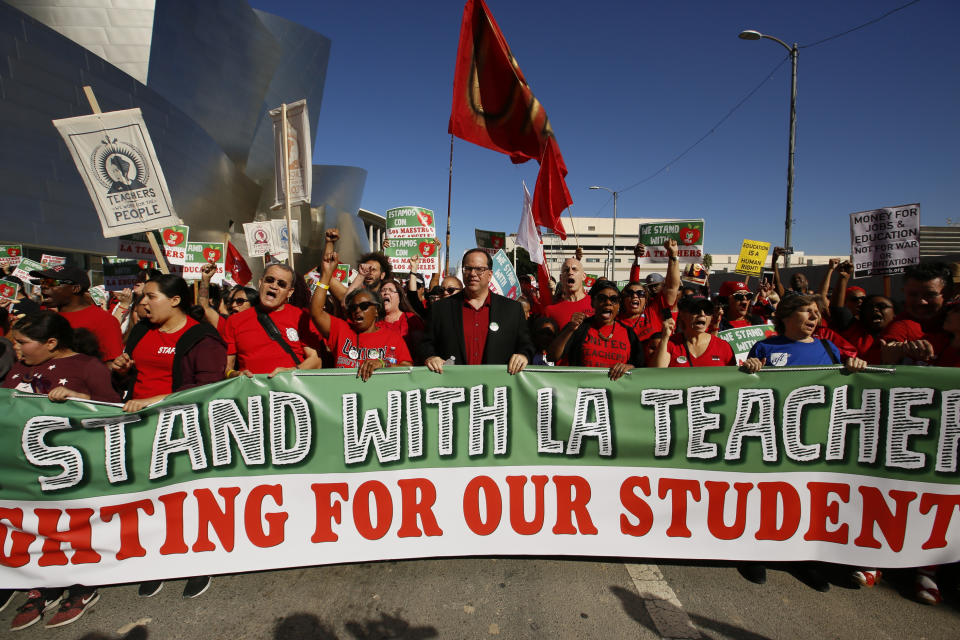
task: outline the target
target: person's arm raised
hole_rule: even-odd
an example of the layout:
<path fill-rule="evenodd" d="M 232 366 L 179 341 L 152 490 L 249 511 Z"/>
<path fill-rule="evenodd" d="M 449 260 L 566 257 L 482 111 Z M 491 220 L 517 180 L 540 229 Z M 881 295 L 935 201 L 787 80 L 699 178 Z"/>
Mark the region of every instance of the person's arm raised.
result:
<path fill-rule="evenodd" d="M 328 291 L 333 273 L 336 268 L 339 259 L 336 252 L 330 252 L 323 256 L 321 277 L 311 301 L 311 317 L 316 327 L 324 338 L 328 338 L 330 334 L 332 323 L 330 314 L 326 311 L 325 306 Z"/>

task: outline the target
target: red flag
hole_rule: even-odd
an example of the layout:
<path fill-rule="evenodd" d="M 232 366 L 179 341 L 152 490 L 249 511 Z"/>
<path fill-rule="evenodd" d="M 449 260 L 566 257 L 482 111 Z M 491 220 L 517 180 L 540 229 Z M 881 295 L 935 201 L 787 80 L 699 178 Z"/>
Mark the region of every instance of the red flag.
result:
<path fill-rule="evenodd" d="M 233 244 L 229 242 L 227 244 L 227 254 L 225 258 L 225 269 L 230 272 L 233 280 L 237 283 L 244 286 L 248 284 L 252 278 L 252 273 L 243 257 Z"/>
<path fill-rule="evenodd" d="M 572 202 L 564 180 L 567 171 L 545 112 L 528 85 L 499 28 L 490 14 L 484 0 L 468 0 L 464 10 L 457 56 L 452 107 L 448 131 L 462 139 L 496 151 L 508 154 L 516 164 L 535 158 L 541 165 L 533 202 L 534 217 L 538 224 L 549 228 L 565 239 L 566 234 L 559 220 L 563 209 Z M 551 165 L 548 174 L 544 176 L 545 163 Z"/>

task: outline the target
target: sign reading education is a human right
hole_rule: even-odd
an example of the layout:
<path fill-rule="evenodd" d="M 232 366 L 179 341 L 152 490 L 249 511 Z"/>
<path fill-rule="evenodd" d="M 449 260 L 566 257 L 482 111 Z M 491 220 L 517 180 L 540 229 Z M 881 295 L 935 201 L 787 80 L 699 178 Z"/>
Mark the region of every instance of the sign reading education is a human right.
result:
<path fill-rule="evenodd" d="M 920 203 L 915 203 L 901 206 L 850 213 L 851 254 L 854 268 L 853 278 L 902 273 L 906 267 L 919 264 L 920 256 L 919 230 L 920 226 Z"/>
<path fill-rule="evenodd" d="M 182 224 L 174 209 L 172 199 L 149 134 L 139 108 L 52 121 L 65 142 L 97 211 L 104 237 L 115 237 Z"/>

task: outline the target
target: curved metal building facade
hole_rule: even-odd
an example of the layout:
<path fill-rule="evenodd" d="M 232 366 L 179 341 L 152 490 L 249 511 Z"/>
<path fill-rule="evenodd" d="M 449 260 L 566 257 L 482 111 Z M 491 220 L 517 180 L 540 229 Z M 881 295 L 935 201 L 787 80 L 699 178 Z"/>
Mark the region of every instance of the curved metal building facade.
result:
<path fill-rule="evenodd" d="M 329 39 L 300 25 L 251 8 L 244 0 L 197 2 L 193 0 L 88 0 L 81 8 L 69 0 L 0 0 L 0 155 L 0 208 L 5 226 L 0 240 L 76 252 L 114 254 L 117 241 L 103 238 L 95 212 L 73 163 L 51 121 L 91 112 L 81 86 L 91 85 L 103 110 L 141 108 L 173 196 L 175 208 L 198 240 L 221 241 L 231 219 L 239 225 L 260 216 L 281 217 L 267 209 L 274 192 L 272 127 L 267 110 L 306 97 L 314 133 L 319 118 L 330 47 Z M 350 261 L 367 248 L 362 224 L 356 216 L 366 177 L 362 168 L 315 165 L 312 205 L 295 208 L 293 216 L 301 221 L 302 256 L 297 256 L 297 270 L 304 271 L 319 263 L 325 227 L 339 225 L 341 230 L 340 256 Z M 233 243 L 245 253 L 242 233 L 234 233 Z M 248 261 L 255 271 L 260 261 Z"/>

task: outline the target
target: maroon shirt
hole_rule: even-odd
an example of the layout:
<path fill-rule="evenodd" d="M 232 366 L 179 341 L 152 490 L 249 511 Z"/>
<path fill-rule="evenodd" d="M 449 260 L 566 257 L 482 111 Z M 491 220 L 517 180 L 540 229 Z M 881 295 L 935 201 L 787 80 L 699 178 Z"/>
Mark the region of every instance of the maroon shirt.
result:
<path fill-rule="evenodd" d="M 483 356 L 489 328 L 490 304 L 492 298 L 488 295 L 479 309 L 475 309 L 464 296 L 462 311 L 463 325 L 467 364 L 472 365 L 478 365 L 483 364 Z"/>
<path fill-rule="evenodd" d="M 92 400 L 107 402 L 120 402 L 120 396 L 112 387 L 110 373 L 104 364 L 94 357 L 83 354 L 76 354 L 68 357 L 52 359 L 38 365 L 27 365 L 20 362 L 15 362 L 3 382 L 2 387 L 33 393 L 47 394 L 54 388 L 63 386 L 73 391 L 89 395 Z"/>

